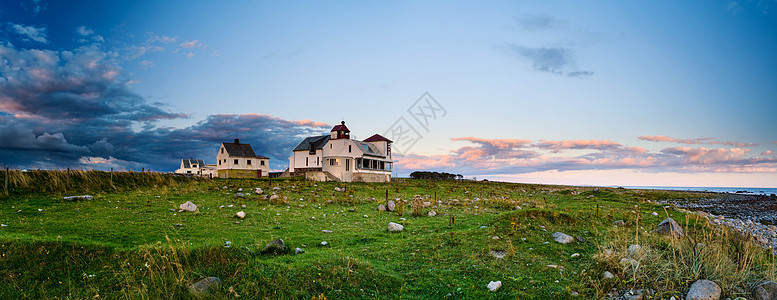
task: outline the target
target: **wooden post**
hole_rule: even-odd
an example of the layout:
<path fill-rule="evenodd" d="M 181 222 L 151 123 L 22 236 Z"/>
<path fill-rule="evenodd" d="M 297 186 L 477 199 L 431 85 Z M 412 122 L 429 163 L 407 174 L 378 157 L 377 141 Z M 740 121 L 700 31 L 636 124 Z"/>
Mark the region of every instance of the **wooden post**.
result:
<path fill-rule="evenodd" d="M 597 202 L 596 209 L 596 215 L 598 219 L 599 216 L 599 205 Z"/>
<path fill-rule="evenodd" d="M 9 179 L 9 167 L 6 167 L 5 182 L 5 191 L 6 195 L 9 195 L 8 187 Z"/>
<path fill-rule="evenodd" d="M 388 189 L 386 189 L 385 200 L 387 204 L 388 202 Z"/>
<path fill-rule="evenodd" d="M 69 178 L 70 170 L 71 169 L 67 168 L 66 176 L 67 182 L 67 184 L 68 188 L 70 186 L 70 182 Z"/>
<path fill-rule="evenodd" d="M 145 172 L 144 167 L 142 167 L 141 171 L 143 174 L 144 170 Z"/>
<path fill-rule="evenodd" d="M 113 168 L 111 168 L 110 173 L 110 184 L 113 185 Z"/>

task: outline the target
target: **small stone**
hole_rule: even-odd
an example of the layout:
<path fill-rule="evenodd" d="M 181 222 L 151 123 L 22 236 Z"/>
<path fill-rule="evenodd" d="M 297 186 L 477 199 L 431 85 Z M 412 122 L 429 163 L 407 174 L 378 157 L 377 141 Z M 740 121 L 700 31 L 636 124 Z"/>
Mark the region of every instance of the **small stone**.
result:
<path fill-rule="evenodd" d="M 333 233 L 333 231 L 331 230 L 322 230 L 323 233 Z"/>
<path fill-rule="evenodd" d="M 197 206 L 190 201 L 187 201 L 179 206 L 180 210 L 193 212 L 197 210 Z"/>
<path fill-rule="evenodd" d="M 0 227 L 6 227 L 9 225 L 4 224 L 0 224 Z"/>
<path fill-rule="evenodd" d="M 502 285 L 501 281 L 491 281 L 487 286 L 488 289 L 493 292 L 499 289 Z"/>
<path fill-rule="evenodd" d="M 603 274 L 603 277 L 606 279 L 612 279 L 616 277 L 611 273 L 612 272 L 607 271 L 606 270 Z"/>
<path fill-rule="evenodd" d="M 624 264 L 622 265 L 628 264 L 632 266 L 632 267 L 636 267 L 639 263 L 635 260 L 628 258 L 623 258 L 620 260 L 620 264 Z"/>
<path fill-rule="evenodd" d="M 393 201 L 388 201 L 387 206 L 386 204 L 386 209 L 391 212 L 393 212 L 395 209 L 396 203 Z"/>
<path fill-rule="evenodd" d="M 386 211 L 386 209 L 385 205 L 381 204 L 379 205 L 378 206 L 378 210 L 381 211 Z"/>
<path fill-rule="evenodd" d="M 297 247 L 298 248 L 295 248 L 294 254 L 296 255 L 298 254 L 305 253 L 305 250 Z"/>
<path fill-rule="evenodd" d="M 273 187 L 272 189 L 274 192 L 279 191 L 282 189 L 279 187 Z"/>
<path fill-rule="evenodd" d="M 504 258 L 506 256 L 506 252 L 504 251 L 490 251 L 489 254 L 495 258 L 500 259 Z"/>
<path fill-rule="evenodd" d="M 483 229 L 487 228 L 487 226 L 480 226 L 479 229 Z"/>
<path fill-rule="evenodd" d="M 622 220 L 618 220 L 612 223 L 614 224 L 612 225 L 616 226 L 621 227 L 625 226 L 625 222 Z"/>
<path fill-rule="evenodd" d="M 246 215 L 246 213 L 242 211 L 240 211 L 236 213 L 235 216 L 241 219 L 244 219 Z"/>
<path fill-rule="evenodd" d="M 201 295 L 205 295 L 209 294 L 211 289 L 215 288 L 221 284 L 221 280 L 216 277 L 207 277 L 193 284 L 189 288 L 190 294 Z"/>
<path fill-rule="evenodd" d="M 363 215 L 364 218 L 368 218 L 370 216 L 366 215 Z"/>
<path fill-rule="evenodd" d="M 36 209 L 40 212 L 44 211 L 41 209 L 40 209 Z"/>
<path fill-rule="evenodd" d="M 492 238 L 493 240 L 497 240 L 500 238 L 497 236 L 493 236 Z"/>
<path fill-rule="evenodd" d="M 274 194 L 272 195 L 271 195 L 269 199 L 270 201 L 274 201 L 280 198 L 279 197 L 279 196 L 275 194 Z"/>
<path fill-rule="evenodd" d="M 430 211 L 428 214 L 429 217 L 433 217 L 437 215 L 438 214 L 434 211 Z"/>
<path fill-rule="evenodd" d="M 64 197 L 64 200 L 93 200 L 93 196 L 89 195 L 82 195 L 80 196 L 72 196 Z"/>
<path fill-rule="evenodd" d="M 245 194 L 244 196 L 244 193 L 235 193 L 234 196 L 236 198 L 244 198 Z"/>
<path fill-rule="evenodd" d="M 690 288 L 686 297 L 686 300 L 716 300 L 720 299 L 721 292 L 721 288 L 714 282 L 709 280 L 701 279 L 693 283 Z"/>
<path fill-rule="evenodd" d="M 516 206 L 514 210 L 521 210 L 522 208 L 520 206 Z"/>
<path fill-rule="evenodd" d="M 228 208 L 231 208 L 235 206 L 232 204 L 227 205 Z"/>
<path fill-rule="evenodd" d="M 403 230 L 403 226 L 399 224 L 392 222 L 390 222 L 387 227 L 389 232 L 398 232 Z"/>
<path fill-rule="evenodd" d="M 263 190 L 260 188 L 256 188 L 255 190 L 255 194 L 261 195 L 262 193 L 263 195 Z"/>
<path fill-rule="evenodd" d="M 242 188 L 237 188 L 239 189 L 236 191 L 241 192 L 244 190 Z"/>
<path fill-rule="evenodd" d="M 325 241 L 323 241 L 319 244 L 322 246 L 326 246 L 328 243 Z"/>
<path fill-rule="evenodd" d="M 552 234 L 552 235 L 556 241 L 562 244 L 566 244 L 570 243 L 574 241 L 574 238 L 566 234 L 560 232 L 556 232 Z"/>
<path fill-rule="evenodd" d="M 281 253 L 287 253 L 290 251 L 289 250 L 286 246 L 283 240 L 279 238 L 272 241 L 265 246 L 261 251 L 263 253 L 272 253 L 276 254 Z"/>
<path fill-rule="evenodd" d="M 581 255 L 579 253 L 575 253 L 571 255 L 571 258 L 579 257 Z"/>
<path fill-rule="evenodd" d="M 658 216 L 659 214 L 656 212 L 652 212 L 653 217 L 654 216 Z"/>
<path fill-rule="evenodd" d="M 641 249 L 641 246 L 636 244 L 633 244 L 629 246 L 628 249 L 629 254 L 633 254 L 637 252 Z"/>
<path fill-rule="evenodd" d="M 433 204 L 430 202 L 424 202 L 423 201 L 424 207 L 429 207 Z"/>
<path fill-rule="evenodd" d="M 231 241 L 226 241 L 224 245 L 225 248 L 230 248 L 232 244 Z"/>

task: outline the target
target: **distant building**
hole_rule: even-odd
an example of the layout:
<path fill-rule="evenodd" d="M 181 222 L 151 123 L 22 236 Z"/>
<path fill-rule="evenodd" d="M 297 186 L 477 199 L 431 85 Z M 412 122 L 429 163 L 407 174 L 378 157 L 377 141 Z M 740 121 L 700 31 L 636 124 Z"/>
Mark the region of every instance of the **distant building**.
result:
<path fill-rule="evenodd" d="M 376 134 L 362 141 L 350 139 L 350 131 L 345 125 L 345 120 L 331 130 L 329 135 L 307 137 L 293 149 L 293 153 L 289 160 L 289 173 L 294 176 L 303 175 L 310 179 L 320 181 L 369 182 L 389 182 L 392 170 L 393 163 L 391 155 L 391 140 Z"/>
<path fill-rule="evenodd" d="M 219 178 L 260 178 L 269 176 L 269 158 L 264 156 L 259 156 L 255 154 L 250 144 L 239 143 L 239 139 L 235 139 L 233 143 L 222 143 L 217 154 L 216 170 Z"/>
<path fill-rule="evenodd" d="M 201 176 L 203 168 L 205 170 L 205 165 L 204 160 L 200 159 L 195 159 L 189 158 L 191 159 L 182 159 L 181 162 L 180 168 L 175 171 L 176 174 L 182 174 L 196 176 Z"/>

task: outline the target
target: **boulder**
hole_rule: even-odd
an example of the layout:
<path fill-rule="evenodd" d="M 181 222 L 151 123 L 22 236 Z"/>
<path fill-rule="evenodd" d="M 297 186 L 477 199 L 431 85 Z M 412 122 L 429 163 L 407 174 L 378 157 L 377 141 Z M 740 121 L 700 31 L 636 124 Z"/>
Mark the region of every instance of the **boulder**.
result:
<path fill-rule="evenodd" d="M 221 280 L 216 277 L 207 277 L 191 285 L 189 288 L 190 293 L 197 295 L 205 295 L 209 294 L 211 290 L 217 287 L 221 284 Z"/>
<path fill-rule="evenodd" d="M 671 218 L 667 218 L 660 223 L 655 230 L 657 232 L 664 235 L 668 235 L 677 238 L 684 236 L 683 230 L 680 225 L 676 221 Z"/>
<path fill-rule="evenodd" d="M 428 214 L 429 217 L 433 217 L 437 215 L 438 214 L 434 211 L 430 211 Z"/>
<path fill-rule="evenodd" d="M 260 188 L 256 188 L 255 190 L 255 194 L 259 195 L 263 194 L 263 190 Z"/>
<path fill-rule="evenodd" d="M 385 205 L 381 204 L 379 205 L 378 206 L 378 210 L 381 211 L 386 211 L 386 209 Z"/>
<path fill-rule="evenodd" d="M 499 289 L 502 285 L 501 281 L 491 281 L 487 286 L 488 289 L 493 292 Z"/>
<path fill-rule="evenodd" d="M 246 215 L 245 212 L 241 211 L 240 211 L 236 213 L 235 216 L 236 217 L 241 218 L 239 219 L 244 219 Z"/>
<path fill-rule="evenodd" d="M 187 201 L 179 206 L 179 209 L 183 211 L 188 211 L 193 212 L 197 210 L 197 206 L 193 203 L 191 201 Z"/>
<path fill-rule="evenodd" d="M 274 194 L 269 198 L 270 201 L 274 201 L 280 198 L 279 197 L 279 196 Z"/>
<path fill-rule="evenodd" d="M 395 206 L 396 206 L 395 202 L 393 200 L 388 202 L 386 206 L 387 211 L 393 212 L 395 210 Z"/>
<path fill-rule="evenodd" d="M 616 226 L 621 227 L 625 226 L 625 222 L 622 220 L 618 220 L 612 223 L 614 224 L 612 225 Z"/>
<path fill-rule="evenodd" d="M 757 300 L 773 300 L 777 299 L 777 283 L 772 281 L 766 281 L 760 283 L 753 289 L 752 294 L 752 299 Z"/>
<path fill-rule="evenodd" d="M 263 253 L 272 253 L 276 254 L 283 253 L 287 253 L 290 251 L 289 250 L 286 246 L 283 240 L 279 238 L 274 240 L 266 245 L 261 251 Z"/>
<path fill-rule="evenodd" d="M 399 232 L 403 230 L 403 226 L 399 224 L 392 222 L 390 222 L 387 228 L 389 232 Z"/>
<path fill-rule="evenodd" d="M 693 283 L 690 288 L 686 297 L 686 300 L 716 300 L 720 299 L 721 293 L 721 288 L 714 282 L 709 280 L 701 279 Z"/>
<path fill-rule="evenodd" d="M 574 240 L 574 238 L 566 234 L 560 232 L 556 232 L 551 235 L 554 237 L 555 241 L 563 244 L 567 244 L 573 242 Z"/>

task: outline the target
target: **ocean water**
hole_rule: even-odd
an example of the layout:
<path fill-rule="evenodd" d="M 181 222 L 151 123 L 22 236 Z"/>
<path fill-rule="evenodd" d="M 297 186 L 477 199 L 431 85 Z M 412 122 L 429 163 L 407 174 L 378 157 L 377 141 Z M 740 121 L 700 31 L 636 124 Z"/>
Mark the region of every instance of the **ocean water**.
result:
<path fill-rule="evenodd" d="M 707 192 L 728 193 L 734 193 L 741 192 L 738 194 L 766 195 L 777 194 L 777 188 L 750 188 L 728 187 L 680 187 L 658 186 L 623 186 L 623 188 L 634 189 L 645 189 L 668 190 L 693 191 Z"/>

